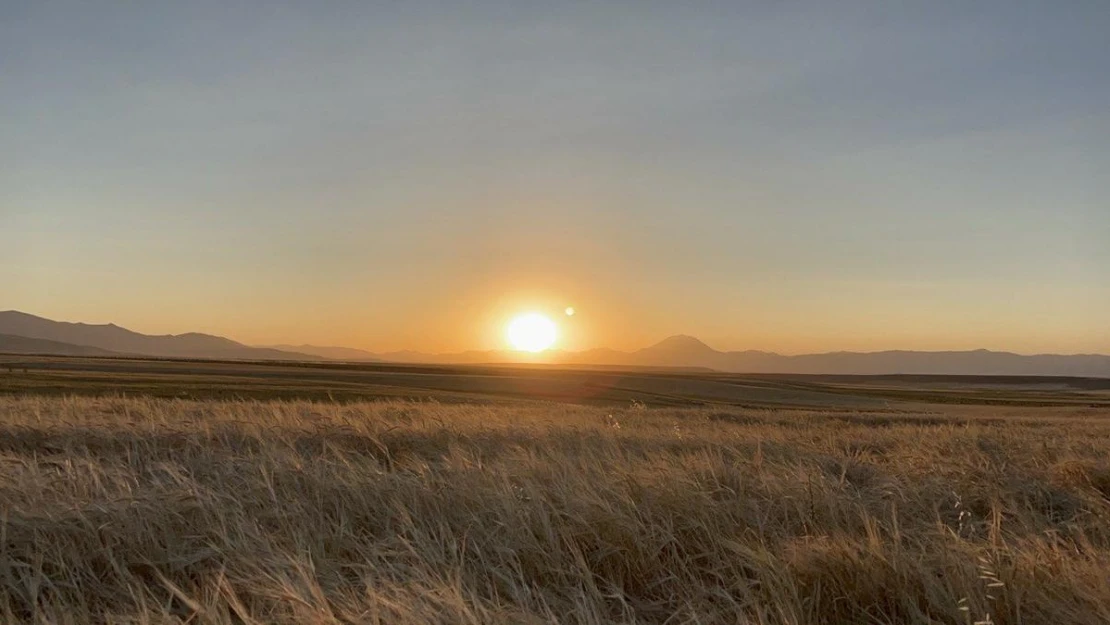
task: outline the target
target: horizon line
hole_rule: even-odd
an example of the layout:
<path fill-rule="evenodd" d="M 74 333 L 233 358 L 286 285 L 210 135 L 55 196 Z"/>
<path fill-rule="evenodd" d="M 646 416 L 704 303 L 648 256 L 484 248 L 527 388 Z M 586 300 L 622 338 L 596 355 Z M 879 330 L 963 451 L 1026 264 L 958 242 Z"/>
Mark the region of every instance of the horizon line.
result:
<path fill-rule="evenodd" d="M 530 353 L 533 358 L 542 358 L 543 354 L 561 353 L 570 354 L 579 354 L 592 351 L 610 351 L 622 354 L 632 354 L 655 347 L 673 339 L 686 339 L 697 342 L 717 354 L 733 354 L 756 353 L 790 358 L 797 357 L 844 354 L 871 355 L 889 353 L 974 353 L 979 352 L 1026 357 L 1110 357 L 1110 353 L 1093 351 L 1083 352 L 1026 352 L 986 347 L 958 349 L 923 349 L 889 348 L 874 350 L 837 349 L 822 351 L 784 352 L 759 349 L 717 349 L 695 335 L 680 332 L 669 335 L 644 347 L 629 349 L 620 349 L 604 346 L 597 346 L 574 350 L 559 348 L 552 348 L 536 353 Z M 2 314 L 13 313 L 51 322 L 94 327 L 113 327 L 144 336 L 179 337 L 193 335 L 209 336 L 233 341 L 247 347 L 285 350 L 308 347 L 323 349 L 344 349 L 364 352 L 370 356 L 386 356 L 391 354 L 408 353 L 431 356 L 449 356 L 459 354 L 478 353 L 527 354 L 510 348 L 473 348 L 451 351 L 429 351 L 409 348 L 378 351 L 371 349 L 346 345 L 323 345 L 312 343 L 246 343 L 224 335 L 193 331 L 163 334 L 147 334 L 112 322 L 102 323 L 91 323 L 80 321 L 63 321 L 15 309 L 1 310 Z"/>

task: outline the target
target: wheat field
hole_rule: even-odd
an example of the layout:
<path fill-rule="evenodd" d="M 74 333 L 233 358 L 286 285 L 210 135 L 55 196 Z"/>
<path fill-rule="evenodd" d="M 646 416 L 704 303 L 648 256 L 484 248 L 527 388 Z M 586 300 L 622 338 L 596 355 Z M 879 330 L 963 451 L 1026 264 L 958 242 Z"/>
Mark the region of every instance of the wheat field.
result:
<path fill-rule="evenodd" d="M 1103 409 L 925 409 L 917 413 L 766 412 L 734 409 L 611 409 L 535 403 L 505 406 L 445 405 L 426 403 L 192 402 L 177 399 L 0 398 L 0 620 L 5 623 L 552 623 L 969 624 L 1110 623 L 1110 413 Z"/>

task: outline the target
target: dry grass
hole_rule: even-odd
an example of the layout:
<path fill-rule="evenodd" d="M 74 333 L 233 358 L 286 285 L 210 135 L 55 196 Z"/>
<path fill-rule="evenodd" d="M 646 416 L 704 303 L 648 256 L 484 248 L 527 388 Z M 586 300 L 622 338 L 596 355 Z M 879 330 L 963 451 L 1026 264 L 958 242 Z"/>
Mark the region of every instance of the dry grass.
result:
<path fill-rule="evenodd" d="M 480 407 L 401 404 L 222 403 L 157 400 L 0 399 L 0 621 L 55 623 L 829 623 L 1109 623 L 1110 615 L 1110 415 L 1093 410 L 1008 416 L 835 414 L 694 410 L 608 410 L 563 406 Z"/>

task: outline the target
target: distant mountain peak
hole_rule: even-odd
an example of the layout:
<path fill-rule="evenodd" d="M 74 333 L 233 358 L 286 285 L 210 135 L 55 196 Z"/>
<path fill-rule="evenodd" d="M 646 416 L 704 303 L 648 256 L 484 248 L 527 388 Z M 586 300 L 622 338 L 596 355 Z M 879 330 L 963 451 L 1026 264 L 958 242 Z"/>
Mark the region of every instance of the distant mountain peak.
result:
<path fill-rule="evenodd" d="M 671 336 L 646 349 L 656 351 L 683 352 L 715 352 L 715 350 L 699 339 L 690 335 L 680 334 Z"/>

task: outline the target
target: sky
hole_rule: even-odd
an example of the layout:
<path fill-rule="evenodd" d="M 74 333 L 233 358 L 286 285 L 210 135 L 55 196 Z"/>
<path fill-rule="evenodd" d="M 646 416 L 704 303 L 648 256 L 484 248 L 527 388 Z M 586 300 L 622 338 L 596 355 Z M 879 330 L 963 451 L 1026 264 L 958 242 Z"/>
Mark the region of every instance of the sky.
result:
<path fill-rule="evenodd" d="M 0 306 L 61 320 L 117 324 L 148 333 L 211 332 L 251 344 L 308 343 L 390 350 L 452 351 L 501 347 L 506 320 L 528 310 L 556 316 L 563 349 L 644 347 L 676 332 L 698 336 L 718 349 L 762 349 L 790 353 L 838 350 L 994 348 L 1023 352 L 1110 352 L 1110 6 L 1105 1 L 699 2 L 6 2 L 0 4 Z"/>

